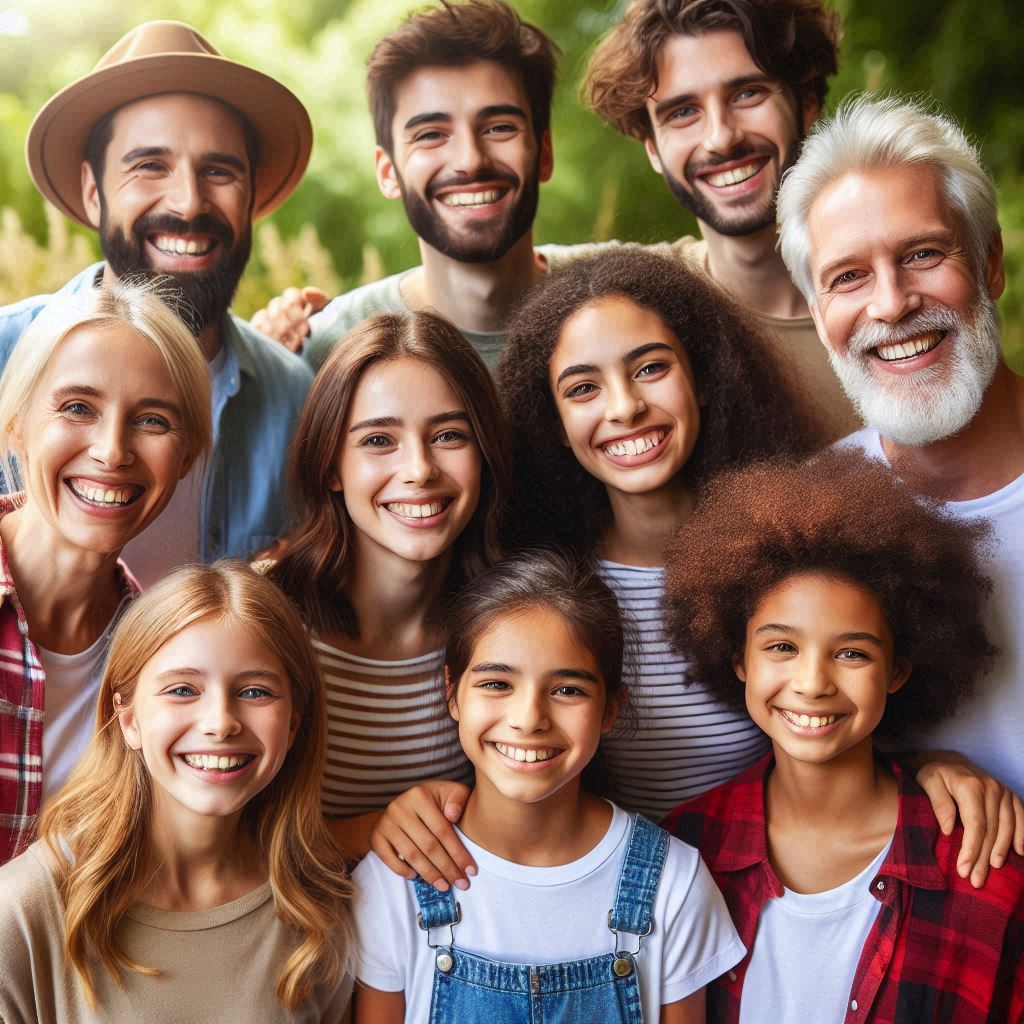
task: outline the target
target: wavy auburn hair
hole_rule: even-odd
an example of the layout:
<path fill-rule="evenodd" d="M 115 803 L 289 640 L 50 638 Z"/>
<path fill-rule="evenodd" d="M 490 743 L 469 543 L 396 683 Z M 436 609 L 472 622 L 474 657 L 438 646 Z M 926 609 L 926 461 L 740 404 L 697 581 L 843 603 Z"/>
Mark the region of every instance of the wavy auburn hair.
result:
<path fill-rule="evenodd" d="M 692 365 L 698 392 L 703 398 L 698 442 L 680 474 L 690 487 L 698 487 L 716 472 L 779 452 L 803 455 L 818 446 L 823 433 L 802 390 L 778 368 L 768 339 L 742 309 L 702 275 L 635 245 L 623 245 L 591 258 L 580 259 L 552 273 L 533 291 L 512 319 L 510 333 L 499 367 L 499 384 L 513 429 L 514 507 L 508 516 L 508 548 L 556 543 L 582 554 L 590 554 L 611 521 L 611 508 L 604 484 L 584 470 L 566 444 L 549 377 L 550 363 L 565 324 L 578 312 L 605 299 L 625 299 L 655 313 L 678 338 Z"/>
<path fill-rule="evenodd" d="M 347 905 L 352 893 L 342 855 L 329 836 L 320 809 L 320 785 L 326 745 L 326 704 L 318 665 L 295 609 L 271 582 L 240 563 L 222 561 L 210 566 L 188 566 L 173 572 L 134 602 L 115 629 L 101 686 L 96 715 L 96 734 L 69 780 L 43 812 L 39 829 L 57 864 L 56 879 L 65 910 L 65 954 L 94 1006 L 93 966 L 97 960 L 120 985 L 127 970 L 158 976 L 160 967 L 136 963 L 117 940 L 118 923 L 147 882 L 151 868 L 147 836 L 151 833 L 152 785 L 141 752 L 128 748 L 118 724 L 118 709 L 131 704 L 142 668 L 166 643 L 192 625 L 210 619 L 250 631 L 288 670 L 293 708 L 299 717 L 298 729 L 280 772 L 243 810 L 240 827 L 248 829 L 259 851 L 266 857 L 278 917 L 296 933 L 296 948 L 281 970 L 276 997 L 286 1008 L 295 1009 L 319 983 L 336 984 L 344 971 L 347 951 L 352 948 Z"/>
<path fill-rule="evenodd" d="M 406 358 L 418 360 L 437 371 L 450 385 L 468 415 L 483 458 L 479 501 L 473 516 L 454 544 L 454 556 L 445 596 L 499 559 L 498 532 L 499 514 L 509 493 L 510 455 L 505 420 L 493 382 L 480 357 L 457 328 L 437 313 L 421 311 L 378 314 L 349 331 L 333 349 L 315 378 L 296 429 L 289 464 L 291 493 L 299 518 L 288 552 L 270 569 L 269 576 L 295 601 L 308 626 L 319 633 L 337 631 L 356 638 L 359 633 L 358 616 L 343 593 L 354 554 L 352 527 L 343 493 L 330 488 L 350 409 L 363 374 L 374 364 Z"/>

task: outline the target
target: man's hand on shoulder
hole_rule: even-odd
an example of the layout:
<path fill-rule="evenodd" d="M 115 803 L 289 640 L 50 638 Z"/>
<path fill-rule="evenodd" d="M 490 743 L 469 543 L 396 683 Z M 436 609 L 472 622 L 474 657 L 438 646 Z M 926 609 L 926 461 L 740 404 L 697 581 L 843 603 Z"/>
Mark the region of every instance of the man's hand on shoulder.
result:
<path fill-rule="evenodd" d="M 285 345 L 291 352 L 299 352 L 310 331 L 309 317 L 324 308 L 330 300 L 330 296 L 319 287 L 308 286 L 301 289 L 292 287 L 287 289 L 279 296 L 271 300 L 267 307 L 254 314 L 249 322 L 253 328 Z"/>

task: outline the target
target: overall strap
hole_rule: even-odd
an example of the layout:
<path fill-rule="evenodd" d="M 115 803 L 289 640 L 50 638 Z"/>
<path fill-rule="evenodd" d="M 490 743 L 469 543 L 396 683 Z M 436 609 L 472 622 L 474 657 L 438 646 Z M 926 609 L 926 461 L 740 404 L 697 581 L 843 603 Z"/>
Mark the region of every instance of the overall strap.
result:
<path fill-rule="evenodd" d="M 609 926 L 612 931 L 644 936 L 650 933 L 653 904 L 665 862 L 669 843 L 668 833 L 639 814 L 634 817 L 619 875 L 614 906 L 609 913 Z"/>
<path fill-rule="evenodd" d="M 418 876 L 412 882 L 419 909 L 417 921 L 420 928 L 424 930 L 446 926 L 453 926 L 459 922 L 461 914 L 452 889 L 445 892 L 441 892 Z"/>

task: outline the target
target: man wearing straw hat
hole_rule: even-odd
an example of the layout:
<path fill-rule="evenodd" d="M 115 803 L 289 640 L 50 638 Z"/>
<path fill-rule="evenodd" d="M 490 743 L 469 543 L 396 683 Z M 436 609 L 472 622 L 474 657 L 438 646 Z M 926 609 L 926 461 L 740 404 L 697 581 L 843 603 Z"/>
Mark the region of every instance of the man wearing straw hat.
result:
<path fill-rule="evenodd" d="M 35 296 L 0 310 L 0 367 L 23 330 L 49 301 L 125 275 L 169 275 L 182 294 L 181 308 L 209 362 L 213 399 L 214 447 L 208 466 L 194 468 L 162 515 L 125 550 L 126 560 L 144 585 L 180 562 L 249 555 L 272 542 L 285 524 L 284 466 L 291 434 L 312 376 L 304 363 L 227 312 L 250 252 L 252 219 L 270 213 L 290 195 L 304 174 L 312 143 L 311 125 L 303 105 L 287 88 L 261 72 L 225 58 L 196 30 L 180 22 L 160 21 L 139 25 L 115 44 L 91 73 L 62 90 L 43 107 L 28 131 L 27 164 L 38 190 L 68 217 L 98 231 L 105 262 L 86 268 L 53 296 Z"/>

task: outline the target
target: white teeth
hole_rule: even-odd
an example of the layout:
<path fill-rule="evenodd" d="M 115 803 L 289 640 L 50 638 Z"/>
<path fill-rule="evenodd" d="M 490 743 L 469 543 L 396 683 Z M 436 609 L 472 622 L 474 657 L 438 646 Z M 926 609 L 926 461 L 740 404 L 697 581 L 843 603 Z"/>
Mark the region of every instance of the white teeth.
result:
<path fill-rule="evenodd" d="M 544 748 L 523 748 L 495 742 L 494 746 L 503 755 L 518 762 L 534 763 L 548 760 L 555 756 L 556 750 Z"/>
<path fill-rule="evenodd" d="M 122 488 L 102 488 L 86 482 L 71 480 L 70 483 L 73 491 L 80 497 L 94 504 L 101 506 L 120 506 L 130 503 L 136 490 L 130 487 Z"/>
<path fill-rule="evenodd" d="M 187 240 L 174 236 L 162 235 L 154 238 L 153 244 L 163 252 L 169 255 L 204 255 L 212 249 L 213 241 L 200 242 L 194 239 Z"/>
<path fill-rule="evenodd" d="M 603 450 L 614 456 L 630 456 L 643 454 L 657 446 L 664 440 L 665 431 L 659 430 L 640 437 L 606 444 Z"/>
<path fill-rule="evenodd" d="M 721 187 L 731 185 L 744 181 L 751 177 L 761 168 L 763 161 L 756 161 L 739 167 L 706 176 L 705 180 L 714 187 Z"/>
<path fill-rule="evenodd" d="M 941 339 L 943 333 L 937 330 L 933 332 L 902 342 L 877 346 L 876 350 L 879 357 L 886 361 L 892 361 L 909 358 L 929 351 L 936 346 Z"/>
<path fill-rule="evenodd" d="M 240 767 L 249 760 L 250 755 L 223 755 L 201 754 L 185 754 L 184 759 L 190 766 L 206 770 L 226 770 Z"/>
<path fill-rule="evenodd" d="M 497 188 L 482 191 L 458 193 L 450 193 L 441 197 L 441 201 L 446 205 L 453 206 L 462 206 L 485 205 L 498 201 L 502 194 Z"/>
<path fill-rule="evenodd" d="M 385 507 L 394 514 L 406 518 L 418 519 L 439 515 L 447 506 L 450 499 L 440 499 L 434 501 L 414 504 L 395 502 L 387 503 Z"/>
<path fill-rule="evenodd" d="M 810 716 L 806 714 L 797 714 L 787 710 L 779 709 L 781 714 L 789 721 L 802 727 L 816 729 L 823 728 L 832 724 L 836 721 L 837 715 L 833 714 L 818 716 Z"/>

